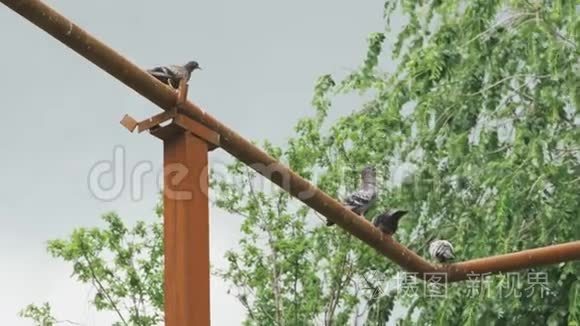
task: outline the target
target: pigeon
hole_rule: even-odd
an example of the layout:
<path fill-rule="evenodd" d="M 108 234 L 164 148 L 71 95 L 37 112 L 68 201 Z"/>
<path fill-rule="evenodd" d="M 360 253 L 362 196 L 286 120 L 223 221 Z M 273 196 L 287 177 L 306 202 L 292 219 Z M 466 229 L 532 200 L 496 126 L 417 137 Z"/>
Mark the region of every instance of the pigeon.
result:
<path fill-rule="evenodd" d="M 369 165 L 365 167 L 361 173 L 361 189 L 347 196 L 343 201 L 344 206 L 359 215 L 363 215 L 376 200 L 377 196 L 376 183 L 376 172 L 374 167 Z M 335 223 L 327 219 L 327 226 L 333 226 Z"/>
<path fill-rule="evenodd" d="M 429 252 L 432 257 L 442 263 L 446 262 L 455 258 L 453 246 L 449 241 L 445 240 L 435 240 L 429 244 Z"/>
<path fill-rule="evenodd" d="M 191 61 L 182 66 L 176 65 L 163 66 L 157 67 L 146 71 L 160 81 L 166 84 L 175 89 L 177 89 L 181 80 L 185 79 L 186 82 L 189 81 L 192 72 L 196 69 L 202 69 L 196 61 Z"/>
<path fill-rule="evenodd" d="M 394 234 L 397 230 L 399 221 L 400 218 L 408 213 L 408 211 L 400 210 L 395 210 L 393 211 L 389 211 L 377 216 L 373 222 L 374 226 L 378 228 L 384 233 L 390 235 Z"/>

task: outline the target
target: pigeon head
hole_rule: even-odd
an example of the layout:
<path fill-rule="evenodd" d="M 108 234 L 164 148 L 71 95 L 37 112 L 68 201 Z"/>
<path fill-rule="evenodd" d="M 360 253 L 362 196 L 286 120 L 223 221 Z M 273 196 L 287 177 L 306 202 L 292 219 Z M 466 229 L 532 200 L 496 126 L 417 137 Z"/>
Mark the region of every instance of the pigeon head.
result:
<path fill-rule="evenodd" d="M 373 220 L 373 224 L 377 227 L 383 232 L 392 235 L 397 231 L 398 227 L 399 219 L 403 216 L 408 213 L 408 211 L 399 210 L 389 211 L 383 213 Z"/>
<path fill-rule="evenodd" d="M 392 212 L 389 212 L 389 215 L 392 216 L 393 219 L 397 221 L 402 217 L 408 213 L 408 211 L 402 210 L 396 210 Z"/>
<path fill-rule="evenodd" d="M 373 185 L 376 181 L 376 170 L 374 166 L 368 165 L 363 169 L 363 170 L 361 174 L 363 181 L 363 183 L 373 183 Z"/>
<path fill-rule="evenodd" d="M 196 69 L 201 69 L 201 68 L 198 63 L 199 62 L 194 61 L 190 61 L 184 66 L 190 73 Z"/>

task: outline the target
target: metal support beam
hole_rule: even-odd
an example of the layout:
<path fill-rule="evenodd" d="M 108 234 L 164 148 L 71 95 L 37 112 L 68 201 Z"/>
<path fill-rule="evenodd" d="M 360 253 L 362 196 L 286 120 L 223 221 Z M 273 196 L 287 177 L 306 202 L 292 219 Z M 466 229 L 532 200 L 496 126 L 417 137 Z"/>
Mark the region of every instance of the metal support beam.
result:
<path fill-rule="evenodd" d="M 175 131 L 174 123 L 151 131 L 151 133 L 161 138 L 164 144 L 164 251 L 165 267 L 164 271 L 165 325 L 171 326 L 210 325 L 210 289 L 209 222 L 208 185 L 208 147 L 205 141 L 182 129 L 178 132 L 163 132 L 168 129 Z"/>
<path fill-rule="evenodd" d="M 454 273 L 470 272 L 476 274 L 480 274 L 506 272 L 547 265 L 576 260 L 580 260 L 580 240 L 566 243 L 525 250 L 517 252 L 471 260 L 450 265 L 450 269 L 454 270 Z"/>
<path fill-rule="evenodd" d="M 318 212 L 333 221 L 339 226 L 377 250 L 406 270 L 418 273 L 419 277 L 425 273 L 446 272 L 448 281 L 467 280 L 469 272 L 491 273 L 580 259 L 580 241 L 524 252 L 514 253 L 518 259 L 505 255 L 480 259 L 444 266 L 432 264 L 397 242 L 393 238 L 384 235 L 372 226 L 369 222 L 346 209 L 338 202 L 258 148 L 191 102 L 187 101 L 179 105 L 180 112 L 210 129 L 220 135 L 220 147 L 228 152 Z M 168 111 L 176 105 L 177 97 L 174 91 L 152 77 L 147 73 L 43 3 L 35 0 L 0 0 L 4 4 L 107 72 L 163 109 Z M 527 257 L 525 262 L 522 257 Z"/>

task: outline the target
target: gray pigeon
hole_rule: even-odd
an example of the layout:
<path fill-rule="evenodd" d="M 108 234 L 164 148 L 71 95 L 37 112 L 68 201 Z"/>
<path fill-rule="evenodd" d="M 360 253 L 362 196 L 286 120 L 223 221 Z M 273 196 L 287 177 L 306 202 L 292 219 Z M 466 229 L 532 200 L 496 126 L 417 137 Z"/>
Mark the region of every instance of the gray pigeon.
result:
<path fill-rule="evenodd" d="M 394 234 L 397 230 L 399 221 L 400 218 L 408 213 L 408 211 L 400 210 L 396 210 L 392 211 L 388 211 L 376 217 L 373 222 L 374 226 L 380 229 L 384 233 L 390 235 Z"/>
<path fill-rule="evenodd" d="M 453 246 L 449 241 L 445 240 L 435 240 L 429 244 L 429 252 L 432 257 L 442 263 L 446 262 L 455 258 Z"/>
<path fill-rule="evenodd" d="M 364 214 L 376 200 L 377 196 L 376 183 L 376 172 L 374 167 L 369 165 L 365 167 L 361 173 L 361 188 L 357 191 L 349 195 L 344 199 L 343 203 L 345 207 L 351 210 L 358 215 L 364 215 Z M 335 223 L 327 219 L 327 226 L 333 226 Z"/>
<path fill-rule="evenodd" d="M 186 82 L 189 81 L 192 72 L 196 69 L 202 69 L 196 61 L 191 61 L 182 66 L 174 65 L 156 67 L 146 71 L 160 81 L 170 86 L 175 89 L 177 89 L 179 85 L 180 79 L 185 79 Z"/>

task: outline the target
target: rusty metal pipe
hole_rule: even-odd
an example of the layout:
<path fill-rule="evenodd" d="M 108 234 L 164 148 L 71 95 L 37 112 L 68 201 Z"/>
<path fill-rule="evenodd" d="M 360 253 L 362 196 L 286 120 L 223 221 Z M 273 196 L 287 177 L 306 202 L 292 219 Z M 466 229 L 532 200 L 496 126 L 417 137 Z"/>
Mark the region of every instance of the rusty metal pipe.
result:
<path fill-rule="evenodd" d="M 580 240 L 566 243 L 531 249 L 521 251 L 512 253 L 470 260 L 449 265 L 450 275 L 454 275 L 468 273 L 480 274 L 506 272 L 547 265 L 576 260 L 580 260 Z"/>
<path fill-rule="evenodd" d="M 183 113 L 189 117 L 200 122 L 220 134 L 220 144 L 222 148 L 298 198 L 307 205 L 331 220 L 344 229 L 380 252 L 407 271 L 420 273 L 448 272 L 448 281 L 457 281 L 467 279 L 469 271 L 488 272 L 493 273 L 558 262 L 580 259 L 580 243 L 577 242 L 494 257 L 489 257 L 446 266 L 432 264 L 422 258 L 390 237 L 383 235 L 367 221 L 346 209 L 338 202 L 258 148 L 191 102 L 187 101 L 182 105 Z M 176 93 L 116 52 L 40 1 L 32 0 L 0 0 L 4 4 L 128 86 L 163 109 L 168 110 L 174 107 L 177 99 Z M 300 195 L 308 192 L 309 196 Z"/>

